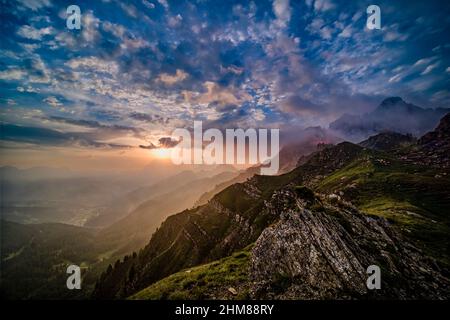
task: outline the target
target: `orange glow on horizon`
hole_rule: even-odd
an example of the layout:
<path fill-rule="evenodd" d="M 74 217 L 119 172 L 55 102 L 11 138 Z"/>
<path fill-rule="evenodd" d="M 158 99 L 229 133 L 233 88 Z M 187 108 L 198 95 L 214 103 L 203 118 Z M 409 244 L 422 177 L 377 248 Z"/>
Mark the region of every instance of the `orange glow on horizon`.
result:
<path fill-rule="evenodd" d="M 161 149 L 154 149 L 151 151 L 153 156 L 156 158 L 163 159 L 167 159 L 171 158 L 171 149 L 159 148 Z"/>

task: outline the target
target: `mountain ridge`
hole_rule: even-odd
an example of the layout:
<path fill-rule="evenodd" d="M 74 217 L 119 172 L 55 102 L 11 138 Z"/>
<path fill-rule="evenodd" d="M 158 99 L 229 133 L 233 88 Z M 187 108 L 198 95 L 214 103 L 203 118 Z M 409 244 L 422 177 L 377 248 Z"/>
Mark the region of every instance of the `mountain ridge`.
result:
<path fill-rule="evenodd" d="M 400 97 L 390 97 L 383 100 L 373 111 L 360 115 L 345 114 L 329 124 L 329 128 L 347 139 L 354 141 L 360 141 L 366 139 L 370 136 L 385 131 L 392 131 L 404 134 L 411 134 L 415 136 L 420 136 L 433 129 L 443 115 L 449 112 L 449 109 L 440 108 L 432 109 L 423 108 L 406 102 Z"/>
<path fill-rule="evenodd" d="M 405 247 L 420 247 L 433 264 L 435 260 L 431 256 L 440 255 L 436 249 L 446 246 L 445 236 L 449 231 L 445 229 L 430 229 L 427 234 L 434 248 L 429 248 L 430 242 L 422 242 L 419 231 L 431 227 L 442 227 L 448 223 L 448 218 L 437 211 L 426 211 L 431 201 L 439 201 L 434 207 L 447 208 L 450 202 L 443 202 L 441 194 L 450 183 L 449 179 L 441 180 L 434 177 L 435 169 L 424 170 L 423 184 L 415 187 L 417 171 L 416 167 L 409 167 L 394 156 L 381 151 L 372 150 L 349 142 L 342 142 L 335 146 L 327 146 L 316 152 L 301 159 L 297 168 L 284 175 L 268 177 L 256 175 L 245 182 L 232 185 L 216 195 L 205 205 L 169 217 L 161 226 L 144 249 L 137 256 L 118 261 L 116 267 L 103 274 L 94 291 L 94 298 L 105 299 L 127 297 L 164 278 L 181 270 L 229 256 L 235 252 L 241 250 L 261 237 L 270 225 L 279 222 L 284 213 L 292 204 L 293 199 L 284 201 L 282 196 L 275 196 L 280 192 L 290 193 L 295 192 L 305 199 L 303 207 L 314 212 L 321 212 L 324 202 L 310 196 L 307 187 L 321 193 L 325 199 L 338 199 L 337 205 L 355 207 L 340 200 L 343 196 L 347 199 L 352 197 L 352 181 L 347 179 L 365 179 L 360 195 L 356 198 L 358 206 L 371 209 L 363 214 L 380 220 L 402 234 L 402 240 Z M 375 207 L 368 207 L 373 202 L 390 195 L 388 187 L 396 185 L 385 178 L 397 177 L 404 180 L 408 196 L 422 195 L 422 200 L 408 204 L 407 209 L 393 207 L 388 209 L 394 211 L 381 211 Z M 125 286 L 119 285 L 132 269 L 133 280 L 127 281 Z M 393 293 L 393 297 L 405 298 L 400 289 Z M 343 229 L 349 225 L 344 219 L 337 219 Z M 440 270 L 444 270 L 449 260 L 439 262 Z M 385 194 L 371 195 L 374 190 L 387 190 Z M 410 228 L 415 231 L 406 239 Z M 447 295 L 445 287 L 438 291 Z M 424 294 L 433 294 L 429 287 Z M 387 242 L 380 235 L 379 241 Z M 346 190 L 342 189 L 342 185 L 350 187 Z M 437 182 L 435 189 L 430 187 Z M 390 213 L 385 217 L 381 213 Z M 273 297 L 269 294 L 262 297 Z M 438 271 L 441 277 L 443 271 Z M 424 200 L 425 205 L 420 204 Z M 277 261 L 273 258 L 268 260 Z"/>

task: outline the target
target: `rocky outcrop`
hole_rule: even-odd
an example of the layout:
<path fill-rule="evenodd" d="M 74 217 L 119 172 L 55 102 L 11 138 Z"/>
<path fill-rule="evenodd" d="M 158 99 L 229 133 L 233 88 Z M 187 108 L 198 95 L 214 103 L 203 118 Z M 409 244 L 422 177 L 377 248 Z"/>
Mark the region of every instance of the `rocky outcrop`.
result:
<path fill-rule="evenodd" d="M 375 150 L 382 151 L 390 151 L 394 150 L 411 145 L 416 143 L 416 139 L 411 135 L 406 135 L 394 132 L 385 132 L 372 136 L 366 140 L 365 140 L 358 144 L 363 147 Z"/>
<path fill-rule="evenodd" d="M 400 158 L 405 161 L 416 164 L 430 166 L 447 170 L 450 169 L 450 112 L 441 119 L 439 124 L 434 131 L 429 132 L 418 140 L 417 147 L 406 153 L 400 153 Z"/>
<path fill-rule="evenodd" d="M 428 163 L 433 165 L 437 167 L 446 168 L 450 168 L 450 113 L 442 118 L 438 126 L 434 131 L 430 132 L 425 135 L 419 140 L 419 144 L 422 148 L 422 150 L 428 160 Z"/>
<path fill-rule="evenodd" d="M 448 113 L 441 119 L 439 124 L 435 130 L 426 134 L 419 140 L 419 144 L 422 145 L 426 145 L 430 143 L 441 142 L 446 142 L 448 143 L 450 139 L 450 113 Z"/>
<path fill-rule="evenodd" d="M 284 192 L 285 199 L 279 203 L 292 203 L 290 208 L 284 208 L 277 223 L 265 229 L 258 239 L 252 252 L 250 275 L 252 283 L 251 296 L 257 299 L 353 299 L 357 298 L 440 299 L 449 297 L 449 282 L 433 264 L 432 260 L 423 258 L 421 252 L 406 241 L 383 218 L 373 218 L 362 214 L 352 206 L 341 202 L 336 206 L 320 201 L 323 205 L 306 208 L 303 201 L 292 193 Z M 367 278 L 366 269 L 372 264 L 381 267 L 381 290 L 368 290 L 366 284 Z"/>

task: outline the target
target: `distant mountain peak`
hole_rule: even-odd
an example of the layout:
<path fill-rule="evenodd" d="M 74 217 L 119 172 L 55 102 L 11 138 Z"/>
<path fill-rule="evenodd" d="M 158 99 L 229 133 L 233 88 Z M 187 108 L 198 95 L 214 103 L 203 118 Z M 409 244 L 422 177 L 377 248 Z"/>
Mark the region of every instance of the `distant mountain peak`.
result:
<path fill-rule="evenodd" d="M 363 140 L 369 137 L 385 131 L 390 131 L 417 136 L 421 136 L 425 133 L 435 128 L 441 117 L 448 112 L 448 109 L 430 109 L 420 107 L 405 101 L 399 97 L 390 97 L 383 100 L 376 109 L 368 113 L 361 115 L 344 115 L 328 125 L 330 128 L 347 139 L 352 141 Z"/>
<path fill-rule="evenodd" d="M 380 105 L 381 106 L 387 106 L 394 105 L 400 103 L 405 103 L 405 101 L 400 97 L 389 97 L 385 99 L 384 99 Z"/>

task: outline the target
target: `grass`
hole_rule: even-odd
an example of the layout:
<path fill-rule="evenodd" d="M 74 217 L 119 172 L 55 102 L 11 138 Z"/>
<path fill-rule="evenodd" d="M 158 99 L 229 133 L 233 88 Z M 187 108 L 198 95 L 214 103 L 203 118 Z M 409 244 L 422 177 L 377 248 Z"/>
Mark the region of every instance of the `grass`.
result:
<path fill-rule="evenodd" d="M 317 187 L 318 191 L 327 193 L 343 191 L 349 200 L 366 214 L 384 217 L 399 228 L 405 235 L 428 254 L 447 266 L 450 266 L 450 241 L 448 235 L 450 231 L 450 198 L 448 190 L 450 190 L 450 178 L 435 178 L 439 172 L 435 169 L 400 163 L 386 156 L 381 156 L 355 160 L 347 166 L 320 181 Z"/>
<path fill-rule="evenodd" d="M 357 182 L 365 177 L 370 175 L 375 171 L 375 167 L 371 161 L 365 160 L 360 159 L 355 161 L 354 161 L 347 166 L 335 172 L 331 175 L 325 178 L 321 181 L 319 186 L 323 188 L 323 187 L 339 185 L 343 182 L 347 183 L 352 182 Z"/>
<path fill-rule="evenodd" d="M 239 251 L 228 257 L 206 264 L 183 270 L 167 277 L 155 283 L 133 295 L 128 299 L 139 300 L 178 300 L 185 299 L 189 300 L 208 299 L 246 299 L 248 294 L 245 285 L 248 280 L 248 270 L 252 244 L 241 251 Z M 237 290 L 237 295 L 234 295 L 227 289 L 231 287 Z"/>

